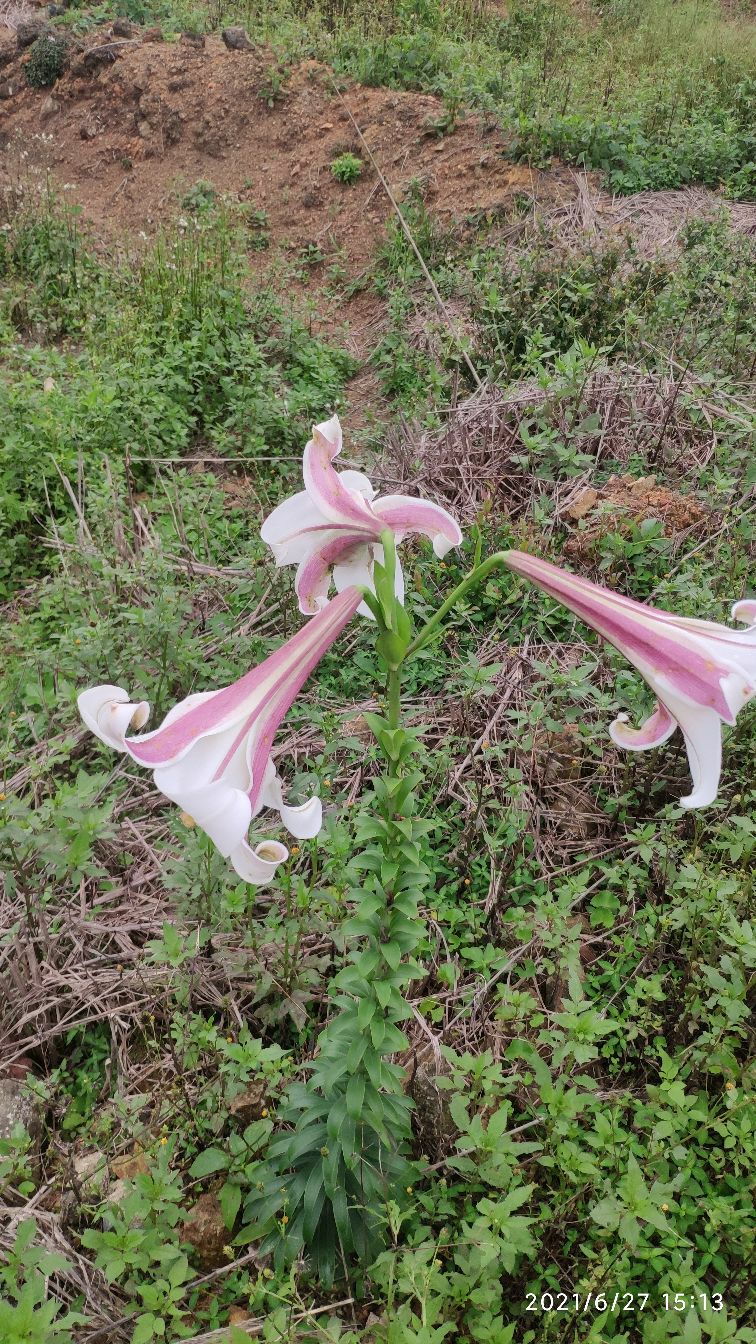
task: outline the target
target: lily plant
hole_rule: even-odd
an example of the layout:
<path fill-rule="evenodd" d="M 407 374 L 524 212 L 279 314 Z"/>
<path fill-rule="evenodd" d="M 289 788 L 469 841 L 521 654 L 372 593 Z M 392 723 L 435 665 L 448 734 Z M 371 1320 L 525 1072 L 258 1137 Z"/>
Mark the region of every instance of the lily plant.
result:
<path fill-rule="evenodd" d="M 296 837 L 314 837 L 321 827 L 322 807 L 316 796 L 299 806 L 287 805 L 271 754 L 275 732 L 310 673 L 358 612 L 375 622 L 377 669 L 385 696 L 385 712 L 366 716 L 384 761 L 355 824 L 355 851 L 348 868 L 353 913 L 340 930 L 346 961 L 330 986 L 330 1015 L 320 1032 L 306 1082 L 293 1084 L 278 1114 L 285 1127 L 272 1141 L 243 1203 L 244 1231 L 237 1240 L 257 1240 L 283 1262 L 307 1249 L 326 1285 L 356 1258 L 364 1265 L 377 1253 L 388 1222 L 385 1207 L 412 1183 L 410 1110 L 395 1056 L 407 1048 L 408 986 L 424 973 L 414 956 L 426 933 L 419 911 L 431 876 L 424 857 L 429 827 L 418 801 L 417 733 L 401 724 L 401 683 L 404 664 L 440 634 L 447 614 L 494 570 L 510 569 L 562 603 L 626 656 L 657 695 L 657 707 L 642 728 L 631 729 L 624 714 L 609 729 L 616 744 L 636 751 L 659 746 L 680 726 L 687 746 L 694 786 L 683 805 L 700 808 L 716 798 L 721 770 L 721 723 L 733 724 L 740 709 L 756 694 L 756 601 L 736 602 L 732 616 L 746 625 L 744 630 L 676 616 L 637 602 L 521 551 L 503 551 L 480 561 L 480 541 L 472 569 L 416 634 L 404 601 L 404 585 L 397 547 L 409 534 L 427 537 L 439 558 L 463 540 L 457 520 L 434 502 L 401 495 L 378 496 L 364 474 L 333 467 L 342 447 L 341 426 L 336 416 L 314 427 L 302 459 L 305 490 L 284 501 L 266 518 L 261 533 L 279 565 L 297 564 L 295 587 L 301 611 L 312 618 L 290 640 L 229 687 L 189 695 L 171 710 L 157 730 L 141 734 L 150 709 L 116 685 L 101 685 L 79 695 L 81 716 L 98 738 L 152 771 L 156 787 L 201 826 L 240 876 L 255 884 L 268 882 L 289 853 L 282 841 L 269 839 L 249 844 L 249 825 L 264 807 L 276 809 L 285 828 Z"/>

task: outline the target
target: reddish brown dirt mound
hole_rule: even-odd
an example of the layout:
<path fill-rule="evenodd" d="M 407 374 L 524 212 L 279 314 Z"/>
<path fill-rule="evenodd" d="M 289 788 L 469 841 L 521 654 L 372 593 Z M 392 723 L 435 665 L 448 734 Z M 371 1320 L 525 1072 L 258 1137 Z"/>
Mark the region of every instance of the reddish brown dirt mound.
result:
<path fill-rule="evenodd" d="M 623 475 L 611 477 L 602 488 L 585 487 L 562 514 L 563 521 L 582 526 L 567 541 L 564 552 L 572 558 L 590 556 L 602 538 L 610 533 L 627 531 L 629 523 L 637 525 L 649 519 L 660 521 L 666 536 L 675 537 L 692 529 L 706 530 L 714 517 L 695 499 L 657 484 L 654 476 L 638 478 Z"/>
<path fill-rule="evenodd" d="M 282 76 L 264 50 L 229 51 L 218 38 L 207 38 L 200 48 L 186 39 L 166 43 L 139 29 L 131 39 L 103 30 L 87 37 L 86 48 L 74 54 L 69 70 L 51 91 L 28 88 L 21 68 L 29 53 L 14 54 L 0 72 L 3 116 L 2 140 L 9 166 L 18 147 L 75 189 L 70 194 L 102 231 L 153 230 L 176 209 L 178 197 L 199 179 L 209 180 L 219 191 L 236 193 L 268 212 L 272 239 L 343 247 L 351 270 L 368 260 L 391 207 L 369 163 L 355 186 L 340 185 L 329 170 L 334 156 L 348 149 L 366 158 L 346 112 L 348 106 L 393 188 L 401 195 L 411 178 L 421 178 L 429 204 L 440 213 L 505 212 L 516 194 L 526 194 L 549 204 L 574 194 L 572 176 L 553 172 L 543 175 L 505 161 L 502 134 L 471 118 L 440 139 L 430 123 L 442 115 L 443 106 L 436 97 L 352 86 L 339 99 L 330 69 L 309 61 Z"/>

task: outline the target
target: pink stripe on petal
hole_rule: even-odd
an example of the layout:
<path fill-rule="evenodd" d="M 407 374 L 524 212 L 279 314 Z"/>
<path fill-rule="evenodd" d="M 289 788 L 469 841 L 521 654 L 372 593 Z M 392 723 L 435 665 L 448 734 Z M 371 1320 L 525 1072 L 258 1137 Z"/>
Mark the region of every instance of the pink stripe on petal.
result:
<path fill-rule="evenodd" d="M 623 653 L 648 680 L 658 676 L 678 693 L 697 704 L 715 709 L 727 723 L 734 723 L 734 716 L 721 685 L 722 679 L 735 670 L 730 660 L 720 663 L 696 650 L 691 639 L 686 639 L 686 631 L 676 626 L 674 617 L 600 587 L 545 562 L 519 552 L 510 552 L 507 563 L 571 610 Z"/>
<path fill-rule="evenodd" d="M 333 566 L 352 552 L 356 546 L 363 548 L 365 544 L 363 538 L 351 531 L 346 535 L 330 540 L 310 554 L 298 567 L 295 582 L 295 589 L 303 614 L 310 615 L 318 611 L 319 607 L 326 598 L 331 584 L 331 570 Z"/>
<path fill-rule="evenodd" d="M 202 736 L 232 725 L 237 715 L 253 714 L 259 708 L 255 698 L 275 689 L 275 682 L 285 679 L 292 670 L 304 665 L 311 669 L 345 626 L 361 601 L 359 590 L 351 589 L 339 595 L 311 621 L 258 666 L 231 685 L 207 696 L 203 701 L 173 721 L 144 736 L 126 739 L 126 746 L 131 756 L 140 763 L 153 768 L 175 762 Z M 313 650 L 320 650 L 312 662 Z"/>
<path fill-rule="evenodd" d="M 339 619 L 336 627 L 332 624 L 325 630 L 307 656 L 292 672 L 280 689 L 280 693 L 270 699 L 256 720 L 258 729 L 255 739 L 253 753 L 248 762 L 251 779 L 249 795 L 253 815 L 257 808 L 265 780 L 265 772 L 275 733 L 301 688 L 319 662 L 355 613 L 362 600 L 360 589 L 350 588 L 345 590 L 329 604 L 328 610 L 340 603 Z M 317 616 L 309 628 L 316 623 Z"/>
<path fill-rule="evenodd" d="M 462 532 L 456 520 L 443 508 L 429 501 L 398 495 L 381 497 L 373 503 L 373 511 L 384 524 L 401 533 L 417 533 L 428 537 L 435 542 L 439 537 L 448 544 L 440 554 L 444 553 L 451 546 L 459 545 L 462 540 Z"/>
<path fill-rule="evenodd" d="M 303 458 L 303 477 L 306 490 L 312 501 L 325 517 L 337 524 L 352 525 L 365 537 L 375 539 L 379 535 L 380 527 L 364 497 L 346 487 L 331 463 L 339 452 L 341 447 L 341 433 L 337 416 L 330 421 L 314 427 L 312 439 L 306 445 Z"/>

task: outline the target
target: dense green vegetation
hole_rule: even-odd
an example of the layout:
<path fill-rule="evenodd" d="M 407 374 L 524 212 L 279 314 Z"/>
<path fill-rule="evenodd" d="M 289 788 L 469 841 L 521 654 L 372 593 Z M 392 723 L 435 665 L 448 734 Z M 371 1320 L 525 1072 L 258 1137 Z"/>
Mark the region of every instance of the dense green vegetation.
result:
<path fill-rule="evenodd" d="M 726 734 L 721 798 L 699 814 L 678 807 L 689 776 L 679 736 L 649 755 L 620 755 L 605 732 L 618 711 L 639 720 L 650 702 L 641 678 L 560 607 L 510 575 L 495 575 L 406 670 L 407 721 L 418 730 L 423 861 L 430 869 L 404 1071 L 414 1107 L 410 1174 L 387 1204 L 371 1245 L 326 1283 L 310 1257 L 288 1258 L 255 1251 L 286 1088 L 307 1075 L 329 1015 L 328 989 L 356 940 L 342 931 L 364 877 L 357 857 L 379 765 L 362 717 L 376 694 L 370 629 L 354 621 L 290 712 L 280 768 L 294 800 L 317 790 L 328 805 L 321 837 L 295 846 L 275 885 L 261 893 L 239 881 L 204 836 L 153 791 L 149 777 L 79 731 L 76 690 L 107 680 L 152 703 L 152 725 L 182 696 L 233 681 L 300 626 L 287 574 L 275 571 L 258 530 L 271 505 L 301 485 L 301 449 L 311 423 L 338 406 L 349 435 L 349 378 L 356 368 L 337 332 L 314 334 L 305 305 L 286 298 L 293 263 L 271 252 L 268 274 L 249 271 L 261 225 L 199 182 L 185 205 L 190 221 L 131 255 L 105 252 L 53 193 L 8 207 L 0 240 L 0 590 L 2 630 L 0 1040 L 31 1059 L 43 1132 L 0 1138 L 0 1339 L 7 1344 L 249 1339 L 231 1308 L 267 1341 L 405 1344 L 600 1341 L 604 1344 L 754 1344 L 748 1280 L 753 1260 L 753 882 L 756 718 L 752 706 Z M 362 283 L 385 300 L 386 329 L 375 353 L 393 454 L 373 429 L 348 438 L 350 464 L 406 479 L 462 515 L 467 541 L 441 561 L 405 546 L 410 611 L 421 622 L 468 569 L 474 554 L 519 544 L 670 611 L 727 622 L 730 602 L 753 594 L 753 248 L 714 207 L 660 254 L 528 217 L 505 250 L 500 231 L 518 220 L 469 219 L 442 231 L 415 188 L 403 208 L 418 247 L 457 324 L 439 319 L 415 255 L 393 226 Z M 480 105 L 512 126 L 516 151 L 544 163 L 553 152 L 607 170 L 617 191 L 702 180 L 748 196 L 750 29 L 716 19 L 714 6 L 616 0 L 576 20 L 545 0 L 482 15 L 477 4 L 362 6 L 259 5 L 212 15 L 276 38 L 283 60 L 312 52 L 365 79 L 440 90 L 454 112 Z M 566 508 L 576 491 L 653 476 L 673 501 L 695 505 L 692 523 L 619 511 L 575 518 Z M 201 1196 L 215 1209 L 215 1258 L 202 1258 L 190 1213 Z M 486 429 L 465 438 L 458 403 L 476 389 L 463 350 L 486 386 L 475 394 Z M 188 23 L 192 13 L 127 4 L 130 17 Z"/>

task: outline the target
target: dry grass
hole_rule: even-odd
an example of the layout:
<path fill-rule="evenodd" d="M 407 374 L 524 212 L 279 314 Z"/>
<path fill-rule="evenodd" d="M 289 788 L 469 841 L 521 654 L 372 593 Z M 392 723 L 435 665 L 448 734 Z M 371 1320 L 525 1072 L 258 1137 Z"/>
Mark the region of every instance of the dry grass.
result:
<path fill-rule="evenodd" d="M 17 0 L 0 0 L 0 27 L 5 27 L 13 31 L 17 30 L 20 25 L 34 16 L 35 10 Z"/>
<path fill-rule="evenodd" d="M 555 516 L 559 516 L 605 462 L 626 463 L 642 455 L 650 465 L 664 465 L 666 479 L 689 481 L 709 463 L 717 447 L 713 418 L 724 416 L 743 424 L 745 414 L 735 405 L 714 403 L 712 390 L 702 399 L 694 376 L 671 366 L 666 379 L 629 366 L 602 366 L 588 375 L 581 391 L 578 414 L 574 393 L 566 391 L 564 398 L 528 379 L 504 388 L 488 384 L 459 404 L 448 417 L 440 432 L 409 425 L 405 433 L 392 439 L 390 452 L 397 471 L 390 483 L 439 498 L 469 525 L 484 509 L 494 508 L 513 521 L 527 516 L 541 496 L 553 500 Z M 580 450 L 592 463 L 582 474 L 555 480 L 539 479 L 525 455 L 520 426 L 539 412 L 547 412 L 551 423 L 566 437 L 574 437 L 576 423 L 595 415 L 597 427 L 581 437 Z M 686 408 L 686 395 L 696 394 L 696 406 L 704 411 L 703 423 L 691 418 Z"/>

